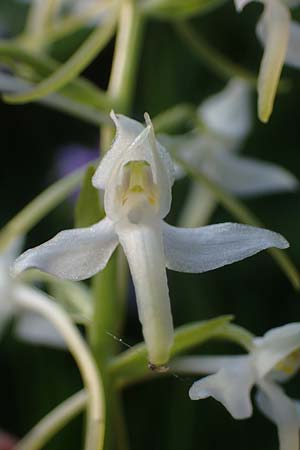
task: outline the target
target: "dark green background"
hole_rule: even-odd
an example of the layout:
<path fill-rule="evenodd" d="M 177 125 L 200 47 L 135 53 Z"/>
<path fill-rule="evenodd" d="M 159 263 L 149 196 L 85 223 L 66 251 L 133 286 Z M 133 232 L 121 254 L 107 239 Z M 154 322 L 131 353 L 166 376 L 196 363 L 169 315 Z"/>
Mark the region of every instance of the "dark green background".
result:
<path fill-rule="evenodd" d="M 188 391 L 193 379 L 173 377 L 129 388 L 124 392 L 125 410 L 132 450 L 144 449 L 169 450 L 259 449 L 270 450 L 277 448 L 276 429 L 256 411 L 252 419 L 243 421 L 234 421 L 221 405 L 212 400 L 193 402 L 188 399 Z M 300 298 L 268 254 L 264 252 L 245 261 L 203 275 L 192 275 L 169 272 L 169 282 L 175 325 L 229 313 L 235 314 L 237 323 L 260 335 L 268 329 L 289 322 L 300 320 Z M 0 103 L 1 143 L 1 204 L 0 217 L 2 225 L 54 179 L 53 167 L 61 146 L 72 143 L 96 146 L 98 141 L 98 130 L 65 115 L 34 105 L 12 107 Z M 32 347 L 15 341 L 8 331 L 0 348 L 0 428 L 21 436 L 41 417 L 62 400 L 80 388 L 80 378 L 71 358 L 60 351 Z M 140 121 L 145 110 L 152 116 L 179 102 L 190 102 L 197 105 L 207 96 L 222 88 L 225 82 L 197 60 L 187 47 L 176 35 L 170 23 L 153 21 L 147 24 L 141 57 L 133 114 Z M 283 74 L 292 81 L 290 91 L 277 97 L 274 111 L 269 125 L 262 125 L 255 119 L 253 131 L 244 146 L 243 153 L 283 165 L 300 179 L 300 130 L 300 75 L 298 71 L 285 69 Z M 191 19 L 194 28 L 212 44 L 234 61 L 257 72 L 262 52 L 254 33 L 256 20 L 262 10 L 259 4 L 251 4 L 240 16 L 235 12 L 233 2 L 227 2 L 210 14 Z M 247 201 L 247 205 L 260 217 L 267 227 L 283 234 L 292 244 L 288 251 L 298 268 L 300 260 L 300 194 L 291 194 L 267 196 Z M 35 245 L 49 238 L 58 231 L 72 226 L 73 216 L 72 207 L 68 204 L 58 208 L 41 222 L 29 235 L 26 246 Z M 22 27 L 22 17 L 25 7 L 11 0 L 0 0 L 0 23 L 5 26 L 7 35 L 16 33 Z M 113 47 L 112 42 L 84 74 L 104 89 L 108 79 Z M 81 448 L 81 420 L 77 419 L 46 447 L 53 450 Z M 123 339 L 131 345 L 141 339 L 140 327 L 134 309 L 130 313 Z M 170 222 L 174 222 L 189 183 L 185 180 L 175 185 Z M 75 47 L 83 36 L 78 34 L 52 50 L 56 56 L 63 60 Z M 235 352 L 239 350 L 228 345 L 211 343 L 201 349 L 205 352 Z M 236 220 L 220 207 L 212 218 L 213 223 Z M 300 398 L 299 381 L 295 379 L 287 387 L 292 396 Z M 256 98 L 253 93 L 253 115 Z"/>

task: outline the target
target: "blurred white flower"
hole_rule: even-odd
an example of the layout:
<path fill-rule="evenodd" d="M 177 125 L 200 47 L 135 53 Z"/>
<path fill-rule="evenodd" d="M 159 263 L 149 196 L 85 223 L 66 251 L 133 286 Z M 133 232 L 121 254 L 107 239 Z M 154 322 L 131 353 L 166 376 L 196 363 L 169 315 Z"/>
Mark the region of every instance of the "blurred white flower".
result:
<path fill-rule="evenodd" d="M 221 92 L 210 97 L 202 103 L 198 109 L 199 120 L 203 125 L 203 132 L 197 131 L 180 136 L 159 136 L 160 140 L 171 148 L 173 152 L 192 166 L 203 172 L 225 190 L 235 195 L 246 197 L 278 192 L 291 191 L 297 188 L 298 182 L 296 178 L 285 169 L 274 164 L 247 157 L 237 155 L 252 126 L 250 94 L 248 85 L 240 79 L 232 79 Z M 182 212 L 180 224 L 191 227 L 206 224 L 217 202 L 209 190 L 201 186 L 197 182 L 193 182 L 187 201 Z M 179 167 L 177 171 L 178 176 L 185 175 Z"/>
<path fill-rule="evenodd" d="M 23 239 L 18 239 L 5 251 L 0 254 L 0 339 L 7 324 L 15 315 L 16 321 L 14 332 L 16 336 L 27 342 L 58 348 L 65 348 L 65 344 L 58 334 L 53 326 L 49 322 L 37 315 L 32 314 L 19 309 L 15 302 L 15 290 L 21 283 L 10 277 L 10 268 L 13 262 L 20 252 L 23 243 Z"/>
<path fill-rule="evenodd" d="M 222 403 L 235 419 L 244 419 L 252 416 L 251 389 L 255 384 L 257 388 L 256 402 L 260 410 L 277 425 L 281 450 L 299 450 L 300 411 L 298 402 L 286 396 L 279 383 L 287 380 L 295 374 L 300 369 L 300 323 L 292 323 L 269 331 L 261 338 L 254 338 L 253 346 L 248 355 L 228 356 L 184 357 L 174 362 L 173 369 L 190 373 L 213 374 L 205 377 L 193 384 L 189 393 L 191 399 L 196 400 L 211 397 Z"/>
<path fill-rule="evenodd" d="M 146 127 L 125 116 L 111 114 L 117 129 L 116 137 L 111 148 L 103 158 L 93 178 L 95 188 L 104 190 L 104 205 L 106 217 L 98 223 L 88 228 L 63 231 L 51 240 L 33 249 L 28 250 L 16 260 L 14 267 L 15 274 L 34 267 L 65 279 L 78 280 L 89 278 L 104 268 L 118 244 L 122 246 L 128 261 L 136 292 L 139 316 L 148 350 L 150 363 L 154 366 L 162 366 L 168 361 L 170 349 L 173 341 L 173 328 L 166 272 L 166 267 L 177 271 L 198 273 L 208 271 L 243 259 L 269 247 L 287 248 L 289 243 L 280 235 L 264 229 L 237 224 L 219 224 L 192 230 L 170 226 L 162 219 L 168 214 L 171 204 L 171 189 L 173 182 L 173 167 L 170 157 L 163 147 L 156 141 L 150 119 L 146 116 Z"/>
<path fill-rule="evenodd" d="M 300 24 L 291 20 L 289 8 L 299 5 L 299 0 L 261 0 L 264 6 L 264 10 L 258 23 L 256 31 L 259 39 L 264 47 L 264 52 L 260 68 L 258 80 L 258 114 L 261 121 L 267 122 L 272 112 L 278 84 L 284 63 L 294 68 L 300 68 Z M 236 9 L 240 12 L 249 2 L 257 0 L 235 0 Z"/>

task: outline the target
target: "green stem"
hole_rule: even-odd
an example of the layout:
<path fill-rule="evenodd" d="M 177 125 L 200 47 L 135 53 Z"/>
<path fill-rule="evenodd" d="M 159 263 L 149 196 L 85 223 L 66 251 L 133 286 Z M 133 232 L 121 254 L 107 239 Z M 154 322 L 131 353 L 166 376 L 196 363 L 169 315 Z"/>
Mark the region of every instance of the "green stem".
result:
<path fill-rule="evenodd" d="M 11 220 L 1 229 L 0 236 L 0 249 L 2 250 L 12 242 L 17 236 L 24 235 L 50 211 L 62 201 L 79 185 L 84 175 L 87 165 L 86 165 L 75 172 L 56 182 L 46 189 L 27 205 Z"/>
<path fill-rule="evenodd" d="M 83 382 L 88 393 L 87 410 L 87 427 L 85 443 L 85 450 L 103 450 L 105 426 L 105 405 L 102 379 L 91 353 L 85 341 L 64 310 L 41 291 L 25 286 L 27 285 L 19 284 L 13 290 L 13 297 L 18 307 L 31 310 L 40 315 L 50 322 L 64 339 L 70 352 L 75 360 L 82 376 Z"/>
<path fill-rule="evenodd" d="M 54 93 L 38 100 L 37 103 L 56 110 L 70 115 L 81 120 L 98 127 L 100 123 L 109 124 L 109 119 L 108 115 L 93 107 L 80 103 L 77 101 L 57 93 Z M 33 87 L 32 83 L 24 82 L 23 80 L 4 73 L 0 73 L 0 92 L 15 92 L 24 91 L 24 89 L 29 89 Z"/>
<path fill-rule="evenodd" d="M 110 376 L 115 380 L 118 386 L 122 387 L 151 377 L 161 375 L 160 373 L 151 371 L 148 367 L 148 360 L 147 351 L 145 343 L 140 343 L 112 359 L 109 365 Z M 214 319 L 190 324 L 179 327 L 175 330 L 174 343 L 171 349 L 171 356 L 172 358 L 214 337 L 220 333 L 225 332 L 224 328 L 232 318 L 232 316 L 222 316 Z"/>
<path fill-rule="evenodd" d="M 79 75 L 98 54 L 110 40 L 114 33 L 116 21 L 114 15 L 104 26 L 100 26 L 94 30 L 74 54 L 51 75 L 31 90 L 25 92 L 12 95 L 5 95 L 5 101 L 12 103 L 24 103 L 33 101 L 61 89 Z"/>
<path fill-rule="evenodd" d="M 178 104 L 160 113 L 152 119 L 152 123 L 156 133 L 173 131 L 173 130 L 178 128 L 181 125 L 187 126 L 189 123 L 194 125 L 197 120 L 196 114 L 196 110 L 194 106 L 189 104 L 184 103 L 182 104 Z"/>
<path fill-rule="evenodd" d="M 257 79 L 256 75 L 245 69 L 237 64 L 234 63 L 227 58 L 221 53 L 209 45 L 197 32 L 197 35 L 188 23 L 181 21 L 173 25 L 178 35 L 187 43 L 194 54 L 201 59 L 202 62 L 207 65 L 209 69 L 213 71 L 216 75 L 226 79 L 229 79 L 234 76 L 238 76 L 248 81 L 251 85 L 256 86 Z"/>
<path fill-rule="evenodd" d="M 225 316 L 203 322 L 189 324 L 175 329 L 175 339 L 174 344 L 171 350 L 172 359 L 169 367 L 172 369 L 172 360 L 178 356 L 189 351 L 211 339 L 219 339 L 231 341 L 243 347 L 248 351 L 252 350 L 254 336 L 247 330 L 234 324 L 228 323 L 232 316 Z M 155 377 L 167 376 L 173 373 L 168 371 L 164 372 L 151 372 L 147 367 L 147 360 L 145 343 L 138 344 L 112 360 L 109 367 L 111 375 L 115 378 L 119 386 L 123 387 Z"/>
<path fill-rule="evenodd" d="M 38 422 L 28 433 L 27 435 L 18 442 L 14 448 L 16 450 L 40 450 L 67 424 L 85 408 L 88 400 L 87 392 L 83 389 L 66 400 L 59 405 Z"/>
<path fill-rule="evenodd" d="M 43 44 L 48 45 L 56 41 L 76 32 L 80 29 L 88 26 L 91 21 L 93 21 L 96 16 L 109 10 L 112 6 L 111 0 L 105 0 L 98 4 L 92 4 L 83 10 L 80 15 L 78 14 L 69 15 L 62 18 L 58 17 L 56 21 L 41 29 L 39 33 L 33 33 L 26 32 L 19 37 L 18 39 L 22 44 L 27 41 L 38 41 Z"/>
<path fill-rule="evenodd" d="M 107 363 L 116 352 L 116 341 L 113 336 L 119 336 L 120 328 L 124 315 L 124 300 L 127 296 L 127 288 L 128 282 L 126 261 L 119 249 L 113 256 L 105 269 L 95 277 L 94 286 L 94 291 L 96 295 L 94 319 L 90 329 L 90 342 L 100 369 L 104 376 L 107 415 L 106 448 L 110 448 L 114 444 L 120 449 L 128 448 L 128 443 L 125 422 L 122 412 L 122 403 L 113 380 L 107 370 Z M 108 89 L 108 95 L 117 106 L 117 112 L 128 114 L 132 106 L 141 36 L 143 22 L 135 0 L 122 0 L 120 7 L 120 14 L 111 74 Z M 104 126 L 101 130 L 101 149 L 103 154 L 108 149 L 113 137 L 112 127 Z M 121 276 L 122 282 L 117 282 Z"/>
<path fill-rule="evenodd" d="M 141 44 L 141 36 L 143 28 L 143 18 L 138 8 L 136 0 L 123 0 L 121 4 L 121 9 L 119 19 L 118 31 L 116 39 L 115 49 L 111 74 L 108 90 L 111 98 L 115 100 L 118 107 L 118 112 L 129 114 L 133 100 L 138 62 L 138 58 Z"/>
<path fill-rule="evenodd" d="M 183 168 L 187 175 L 191 176 L 196 181 L 209 190 L 228 211 L 240 221 L 244 223 L 259 227 L 264 227 L 263 223 L 245 206 L 238 200 L 229 193 L 220 188 L 216 183 L 200 171 L 195 169 L 176 155 L 173 155 L 174 160 Z M 281 250 L 273 248 L 268 250 L 281 269 L 286 275 L 296 290 L 300 289 L 300 276 L 296 267 L 287 255 Z"/>
<path fill-rule="evenodd" d="M 35 77 L 44 78 L 56 72 L 61 66 L 58 62 L 43 54 L 35 54 L 20 46 L 18 42 L 6 41 L 0 40 L 0 60 L 6 64 L 11 60 L 16 64 L 17 62 L 20 72 L 20 67 L 24 66 L 34 71 Z M 114 105 L 107 95 L 93 84 L 83 78 L 79 77 L 69 82 L 59 93 L 71 99 L 100 109 L 104 111 L 109 111 Z"/>
<path fill-rule="evenodd" d="M 233 62 L 223 54 L 208 44 L 204 38 L 197 33 L 195 33 L 192 27 L 186 22 L 180 21 L 174 23 L 174 27 L 177 33 L 185 43 L 187 43 L 194 55 L 213 72 L 220 77 L 227 80 L 233 77 L 240 77 L 246 81 L 255 88 L 257 83 L 257 75 L 237 64 Z M 280 85 L 280 92 L 286 92 L 290 87 L 290 82 L 287 80 L 281 80 Z"/>
<path fill-rule="evenodd" d="M 58 0 L 46 0 L 42 1 L 38 0 L 33 0 L 31 3 L 25 27 L 25 31 L 24 36 L 29 38 L 33 38 L 33 42 L 35 37 L 42 37 L 45 30 L 50 25 L 53 18 L 56 12 L 58 5 Z M 39 46 L 37 40 L 36 42 L 37 46 Z M 41 38 L 39 42 L 43 41 Z"/>

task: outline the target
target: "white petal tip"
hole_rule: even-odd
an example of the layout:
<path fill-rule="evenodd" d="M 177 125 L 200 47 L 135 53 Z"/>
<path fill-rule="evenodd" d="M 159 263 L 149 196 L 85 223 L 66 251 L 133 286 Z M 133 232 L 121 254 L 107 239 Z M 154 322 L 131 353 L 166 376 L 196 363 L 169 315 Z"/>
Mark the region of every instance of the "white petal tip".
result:
<path fill-rule="evenodd" d="M 209 397 L 210 395 L 209 393 L 202 389 L 199 389 L 198 386 L 198 382 L 195 382 L 191 387 L 189 390 L 189 396 L 191 400 L 196 400 L 205 399 Z"/>
<path fill-rule="evenodd" d="M 247 4 L 251 2 L 253 0 L 234 0 L 235 7 L 237 12 L 241 12 Z"/>
<path fill-rule="evenodd" d="M 278 234 L 276 240 L 276 245 L 274 242 L 274 247 L 281 249 L 286 249 L 290 247 L 290 245 L 289 243 L 282 235 Z"/>
<path fill-rule="evenodd" d="M 144 114 L 145 122 L 147 126 L 151 126 L 152 128 L 152 124 L 150 116 L 146 111 Z"/>
<path fill-rule="evenodd" d="M 110 116 L 114 123 L 116 123 L 118 119 L 118 117 L 114 110 L 112 109 L 110 112 Z"/>

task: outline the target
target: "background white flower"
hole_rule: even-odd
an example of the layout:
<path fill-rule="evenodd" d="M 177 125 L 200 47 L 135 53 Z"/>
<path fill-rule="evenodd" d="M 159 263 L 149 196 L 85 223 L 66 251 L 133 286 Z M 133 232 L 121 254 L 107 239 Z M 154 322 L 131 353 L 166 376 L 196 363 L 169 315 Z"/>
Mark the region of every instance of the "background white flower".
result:
<path fill-rule="evenodd" d="M 49 322 L 37 315 L 20 310 L 17 306 L 14 299 L 15 295 L 15 290 L 21 283 L 10 277 L 10 268 L 14 260 L 18 256 L 23 245 L 23 239 L 19 238 L 5 251 L 0 254 L 0 339 L 9 321 L 14 317 L 16 321 L 14 332 L 16 336 L 27 342 L 47 346 L 58 348 L 65 348 L 64 342 L 58 334 L 53 326 Z"/>
<path fill-rule="evenodd" d="M 287 380 L 299 370 L 300 364 L 300 323 L 292 323 L 269 331 L 261 338 L 254 339 L 249 355 L 228 356 L 184 357 L 174 361 L 172 368 L 177 371 L 202 374 L 214 374 L 203 378 L 192 385 L 189 393 L 192 400 L 204 399 L 211 396 L 223 404 L 235 419 L 244 419 L 252 416 L 252 406 L 250 394 L 252 388 L 255 384 L 258 389 L 256 400 L 257 404 L 261 411 L 277 425 L 281 450 L 299 450 L 299 428 L 300 424 L 299 403 L 286 396 L 279 383 Z"/>
<path fill-rule="evenodd" d="M 198 168 L 216 182 L 225 190 L 235 195 L 246 197 L 295 190 L 298 185 L 297 179 L 285 169 L 274 164 L 247 157 L 239 156 L 237 153 L 241 148 L 251 129 L 252 123 L 250 90 L 246 82 L 239 79 L 232 79 L 221 92 L 208 98 L 198 108 L 199 121 L 203 124 L 202 132 L 198 131 L 175 137 L 163 135 L 160 138 L 162 142 L 170 147 L 172 151 L 194 168 Z M 193 182 L 187 200 L 182 208 L 180 224 L 189 227 L 199 226 L 207 223 L 216 205 L 216 200 L 209 190 L 201 186 L 197 182 Z M 185 174 L 178 166 L 177 173 L 179 177 Z"/>

